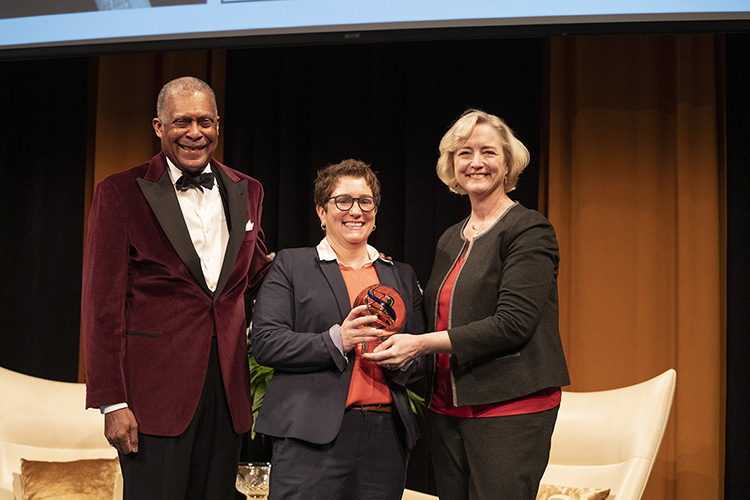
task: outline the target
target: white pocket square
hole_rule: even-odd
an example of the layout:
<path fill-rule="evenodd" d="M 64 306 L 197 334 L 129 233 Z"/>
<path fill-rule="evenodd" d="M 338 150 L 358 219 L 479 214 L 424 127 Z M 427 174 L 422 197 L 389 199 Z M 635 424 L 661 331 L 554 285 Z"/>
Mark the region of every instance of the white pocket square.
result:
<path fill-rule="evenodd" d="M 245 227 L 245 231 L 251 231 L 254 227 L 254 223 L 250 220 L 248 220 Z"/>

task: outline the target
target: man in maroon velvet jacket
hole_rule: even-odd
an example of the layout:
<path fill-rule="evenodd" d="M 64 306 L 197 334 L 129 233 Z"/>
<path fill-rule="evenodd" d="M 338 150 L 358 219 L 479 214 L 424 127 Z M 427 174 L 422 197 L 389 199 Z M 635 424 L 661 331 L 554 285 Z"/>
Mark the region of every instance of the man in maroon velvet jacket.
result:
<path fill-rule="evenodd" d="M 105 415 L 105 436 L 120 454 L 126 499 L 234 499 L 234 483 L 242 434 L 248 431 L 252 424 L 246 337 L 246 304 L 251 303 L 269 266 L 260 223 L 263 190 L 259 182 L 212 159 L 220 127 L 215 95 L 205 82 L 188 76 L 168 83 L 160 92 L 153 127 L 162 144 L 162 152 L 143 165 L 108 177 L 97 186 L 90 214 L 84 266 L 82 307 L 88 407 L 99 407 Z"/>

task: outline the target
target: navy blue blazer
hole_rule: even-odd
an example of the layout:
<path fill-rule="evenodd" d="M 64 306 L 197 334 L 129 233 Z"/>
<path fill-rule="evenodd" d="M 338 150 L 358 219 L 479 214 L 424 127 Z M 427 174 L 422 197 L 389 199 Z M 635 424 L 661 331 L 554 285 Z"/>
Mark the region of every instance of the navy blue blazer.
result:
<path fill-rule="evenodd" d="M 354 362 L 354 349 L 345 359 L 330 338 L 329 330 L 333 325 L 342 323 L 351 309 L 348 292 L 337 262 L 319 260 L 316 248 L 309 247 L 283 250 L 278 253 L 257 297 L 253 319 L 251 343 L 254 356 L 260 364 L 274 368 L 274 374 L 264 398 L 255 427 L 255 432 L 278 438 L 294 438 L 317 444 L 331 443 L 338 434 L 344 414 Z M 403 297 L 408 314 L 401 332 L 424 333 L 426 325 L 421 293 L 414 270 L 406 263 L 378 261 L 374 263 L 380 282 L 394 289 Z M 405 387 L 407 381 L 422 374 L 425 360 L 421 357 L 406 370 L 383 370 L 398 415 L 405 429 L 406 446 L 411 449 L 419 436 L 416 419 L 410 407 Z"/>

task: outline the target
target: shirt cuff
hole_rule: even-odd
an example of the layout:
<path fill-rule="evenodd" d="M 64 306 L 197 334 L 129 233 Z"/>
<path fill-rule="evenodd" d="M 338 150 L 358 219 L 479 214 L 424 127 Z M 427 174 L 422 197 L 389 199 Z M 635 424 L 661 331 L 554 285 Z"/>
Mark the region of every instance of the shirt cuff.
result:
<path fill-rule="evenodd" d="M 128 407 L 128 403 L 119 403 L 117 404 L 105 405 L 100 407 L 100 411 L 102 415 L 118 410 L 123 409 Z"/>
<path fill-rule="evenodd" d="M 341 329 L 340 325 L 336 324 L 329 329 L 329 335 L 332 341 L 342 356 L 348 363 L 348 359 L 346 355 L 343 350 L 343 341 L 341 335 Z"/>

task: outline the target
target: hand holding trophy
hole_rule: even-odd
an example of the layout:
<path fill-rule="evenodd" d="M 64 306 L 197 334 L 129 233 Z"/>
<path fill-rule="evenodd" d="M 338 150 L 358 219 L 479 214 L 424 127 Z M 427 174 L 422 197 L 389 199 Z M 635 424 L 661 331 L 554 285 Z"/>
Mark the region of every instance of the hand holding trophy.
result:
<path fill-rule="evenodd" d="M 375 328 L 383 331 L 379 336 L 382 340 L 397 332 L 402 326 L 405 320 L 406 312 L 405 306 L 402 298 L 394 289 L 382 284 L 375 284 L 367 287 L 360 292 L 354 302 L 354 307 L 361 305 L 367 305 L 367 315 L 376 316 L 377 318 L 374 322 L 363 325 L 368 328 Z M 368 352 L 368 347 L 367 343 L 361 343 L 362 353 Z"/>

